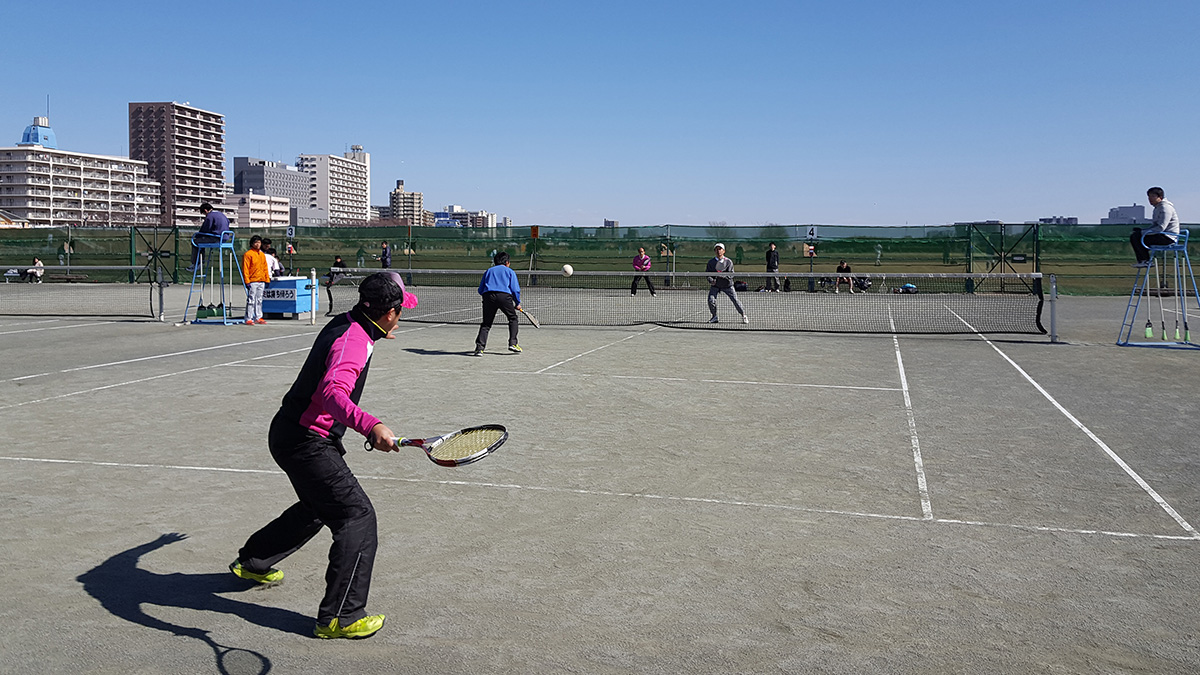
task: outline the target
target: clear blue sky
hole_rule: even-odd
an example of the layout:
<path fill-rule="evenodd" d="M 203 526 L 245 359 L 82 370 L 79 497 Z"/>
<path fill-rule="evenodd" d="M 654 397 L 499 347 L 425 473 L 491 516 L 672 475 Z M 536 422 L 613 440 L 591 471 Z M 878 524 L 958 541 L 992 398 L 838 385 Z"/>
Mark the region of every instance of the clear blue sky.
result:
<path fill-rule="evenodd" d="M 246 155 L 293 162 L 299 153 L 339 154 L 360 143 L 372 156 L 372 203 L 385 204 L 397 178 L 424 195 L 427 209 L 453 204 L 510 217 L 518 224 L 598 226 L 605 217 L 629 225 L 730 223 L 918 224 L 990 219 L 1018 222 L 1058 214 L 1096 223 L 1113 206 L 1145 202 L 1145 188 L 1161 184 L 1186 222 L 1200 222 L 1200 2 L 1087 0 L 746 2 L 620 0 L 598 3 L 445 0 L 441 2 L 50 2 L 8 11 L 0 102 L 0 144 L 13 144 L 50 97 L 51 124 L 63 149 L 127 155 L 127 102 L 175 100 L 226 115 L 228 169 L 234 156 Z"/>

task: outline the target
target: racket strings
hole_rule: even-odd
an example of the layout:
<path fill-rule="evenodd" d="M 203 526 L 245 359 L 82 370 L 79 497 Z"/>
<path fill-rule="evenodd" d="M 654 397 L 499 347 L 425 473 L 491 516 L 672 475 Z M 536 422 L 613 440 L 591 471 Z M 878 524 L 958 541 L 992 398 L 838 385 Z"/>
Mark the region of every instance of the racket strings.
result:
<path fill-rule="evenodd" d="M 481 429 L 458 434 L 446 440 L 429 451 L 430 456 L 438 460 L 460 460 L 472 457 L 486 452 L 495 444 L 503 439 L 504 431 L 492 429 Z"/>

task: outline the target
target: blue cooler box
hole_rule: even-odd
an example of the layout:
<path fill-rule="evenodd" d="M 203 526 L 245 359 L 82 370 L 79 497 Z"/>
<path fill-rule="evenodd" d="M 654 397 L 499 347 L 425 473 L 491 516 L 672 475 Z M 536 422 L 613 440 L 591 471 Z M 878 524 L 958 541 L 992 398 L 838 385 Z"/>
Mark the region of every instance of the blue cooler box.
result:
<path fill-rule="evenodd" d="M 277 278 L 267 285 L 264 292 L 263 313 L 268 318 L 290 318 L 303 319 L 310 318 L 319 308 L 319 296 L 318 289 L 310 288 L 311 277 L 286 276 Z"/>

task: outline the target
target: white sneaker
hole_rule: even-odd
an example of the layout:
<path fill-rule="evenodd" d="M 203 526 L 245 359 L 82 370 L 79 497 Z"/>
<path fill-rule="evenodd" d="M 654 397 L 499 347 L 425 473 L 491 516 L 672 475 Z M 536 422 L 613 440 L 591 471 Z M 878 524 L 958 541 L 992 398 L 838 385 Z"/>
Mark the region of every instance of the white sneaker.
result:
<path fill-rule="evenodd" d="M 747 324 L 749 323 L 749 319 L 747 315 L 743 314 L 742 317 L 742 322 L 743 324 Z"/>
<path fill-rule="evenodd" d="M 718 318 L 717 316 L 713 316 L 708 322 L 709 323 L 718 323 Z"/>
<path fill-rule="evenodd" d="M 1150 266 L 1150 261 L 1140 261 L 1130 266 L 1136 268 L 1146 268 Z"/>

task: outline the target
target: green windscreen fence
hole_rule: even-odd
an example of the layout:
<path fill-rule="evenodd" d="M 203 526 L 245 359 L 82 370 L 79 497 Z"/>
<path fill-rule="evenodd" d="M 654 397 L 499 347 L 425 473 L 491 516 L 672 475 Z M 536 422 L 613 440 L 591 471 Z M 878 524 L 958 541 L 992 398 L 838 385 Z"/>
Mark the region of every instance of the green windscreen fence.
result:
<path fill-rule="evenodd" d="M 1060 294 L 1127 294 L 1134 283 L 1128 225 L 966 224 L 919 226 L 856 226 L 826 225 L 710 226 L 678 225 L 601 228 L 549 226 L 535 226 L 484 228 L 371 227 L 299 227 L 290 253 L 285 229 L 237 230 L 236 248 L 243 251 L 251 233 L 271 239 L 284 266 L 305 273 L 315 267 L 322 275 L 340 255 L 346 267 L 378 267 L 382 241 L 390 245 L 393 269 L 486 269 L 496 251 L 508 251 L 514 269 L 558 270 L 566 263 L 581 271 L 628 271 L 639 247 L 644 247 L 656 272 L 701 272 L 712 253 L 713 243 L 721 241 L 738 272 L 764 272 L 768 244 L 776 243 L 782 272 L 818 274 L 832 271 L 843 259 L 856 271 L 885 273 L 1056 274 Z M 188 262 L 190 233 L 164 228 L 44 228 L 0 230 L 0 264 L 7 269 L 29 264 L 35 255 L 46 264 L 117 265 L 148 265 L 163 268 L 168 280 L 179 281 Z"/>

